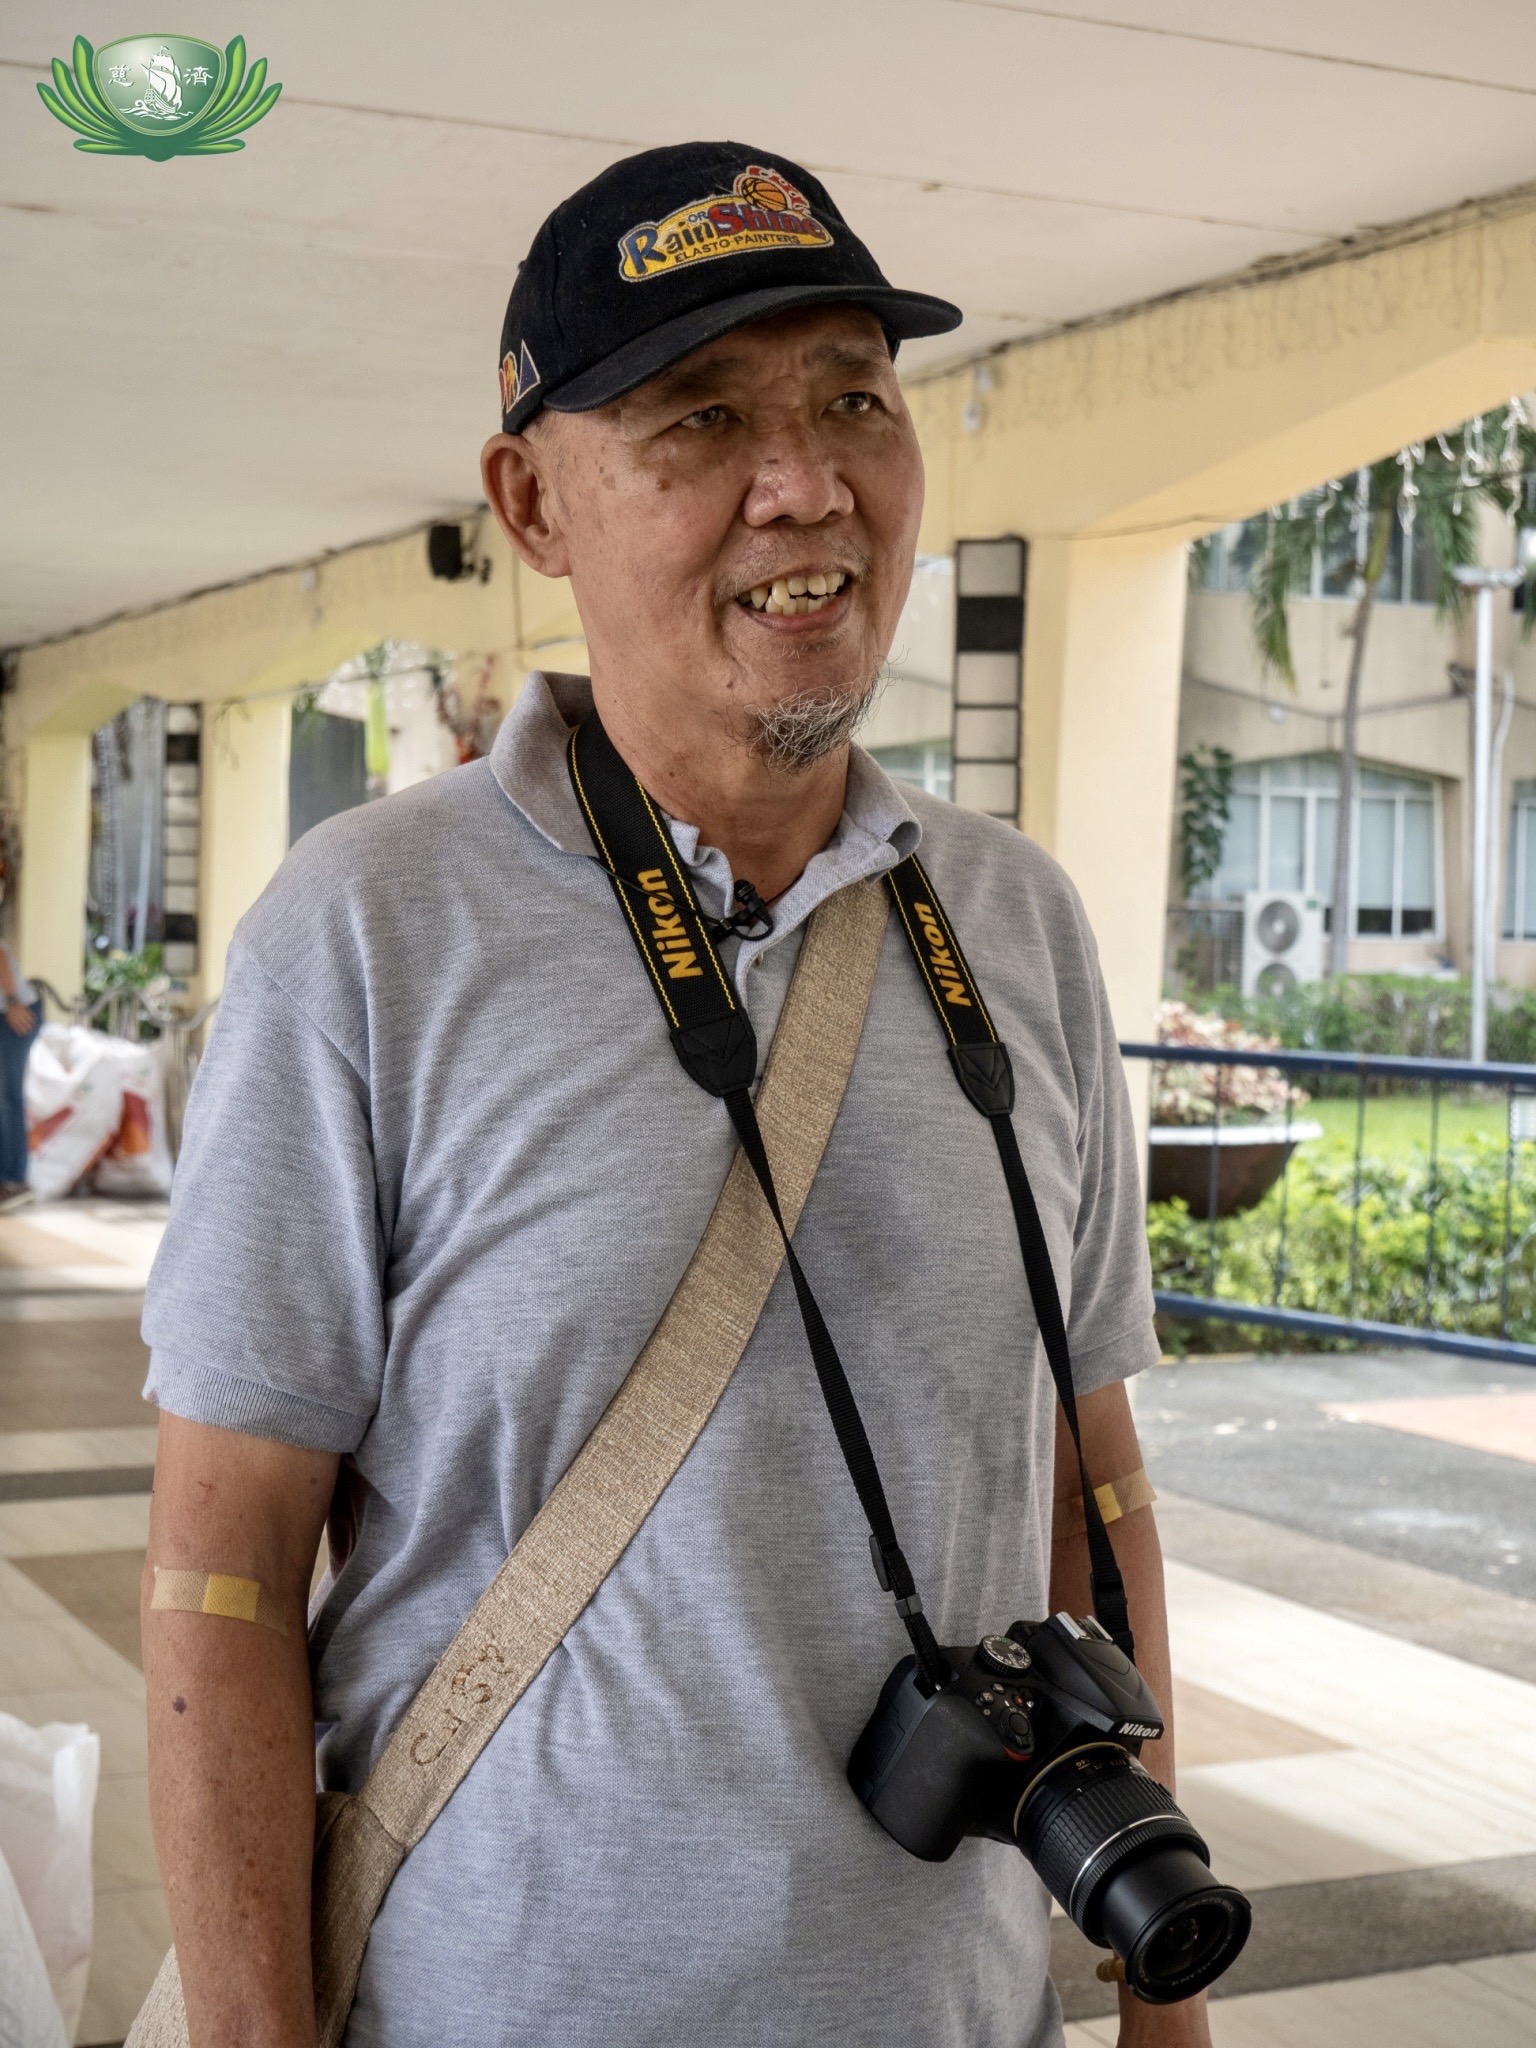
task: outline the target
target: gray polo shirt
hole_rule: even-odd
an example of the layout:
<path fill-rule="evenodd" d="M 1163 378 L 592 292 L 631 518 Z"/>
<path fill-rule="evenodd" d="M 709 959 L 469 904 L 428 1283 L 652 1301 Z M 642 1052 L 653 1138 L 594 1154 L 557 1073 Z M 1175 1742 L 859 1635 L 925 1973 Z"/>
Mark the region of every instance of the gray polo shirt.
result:
<path fill-rule="evenodd" d="M 534 677 L 506 721 L 490 758 L 332 820 L 304 836 L 235 936 L 219 1016 L 193 1093 L 168 1230 L 148 1291 L 149 1397 L 180 1416 L 343 1454 L 357 1538 L 316 1613 L 311 1645 L 322 1783 L 356 1789 L 412 1695 L 596 1421 L 663 1310 L 705 1226 L 733 1152 L 726 1111 L 685 1077 L 568 787 L 562 744 L 590 695 L 577 679 Z M 843 1778 L 849 1750 L 906 1638 L 871 1572 L 864 1525 L 818 1392 L 787 1276 L 781 1275 L 740 1367 L 699 1443 L 609 1580 L 400 1872 L 374 1927 L 347 2041 L 352 2047 L 779 2048 L 1056 2048 L 1062 2025 L 1047 1973 L 1047 1898 L 1019 1853 L 969 1841 L 942 1867 L 909 1859 L 861 1809 Z M 893 917 L 849 1091 L 796 1236 L 865 1414 L 901 1537 L 942 1640 L 956 1645 L 1046 1607 L 1054 1408 L 992 1135 L 954 1083 L 938 1027 Z M 1017 1126 L 1067 1307 L 1080 1389 L 1130 1376 L 1155 1358 L 1149 1275 L 1127 1097 L 1091 938 L 1072 885 L 1014 830 L 897 786 L 856 750 L 839 830 L 776 907 L 773 935 L 735 948 L 733 975 L 766 1044 L 811 910 L 824 896 L 921 848 L 1019 1072 Z M 673 832 L 707 910 L 720 914 L 731 882 L 724 859 L 680 824 Z"/>

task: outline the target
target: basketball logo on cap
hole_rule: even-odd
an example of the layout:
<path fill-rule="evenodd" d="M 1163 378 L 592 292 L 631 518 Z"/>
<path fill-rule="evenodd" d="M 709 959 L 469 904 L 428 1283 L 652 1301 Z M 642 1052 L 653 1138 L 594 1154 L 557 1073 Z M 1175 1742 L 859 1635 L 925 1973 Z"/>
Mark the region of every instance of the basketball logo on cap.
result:
<path fill-rule="evenodd" d="M 509 413 L 521 398 L 540 383 L 541 379 L 526 341 L 522 341 L 515 355 L 508 351 L 500 366 L 500 380 L 503 415 Z"/>
<path fill-rule="evenodd" d="M 645 281 L 707 260 L 771 249 L 830 247 L 833 238 L 829 230 L 813 216 L 805 196 L 780 171 L 753 164 L 736 176 L 731 192 L 707 195 L 679 208 L 662 220 L 638 223 L 619 239 L 620 275 L 627 282 Z"/>

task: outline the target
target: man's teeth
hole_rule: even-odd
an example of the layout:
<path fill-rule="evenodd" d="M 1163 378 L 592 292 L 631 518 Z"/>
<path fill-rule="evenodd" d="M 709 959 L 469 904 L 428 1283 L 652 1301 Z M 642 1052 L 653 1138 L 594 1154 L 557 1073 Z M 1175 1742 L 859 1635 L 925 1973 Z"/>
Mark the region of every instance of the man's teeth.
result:
<path fill-rule="evenodd" d="M 771 584 L 755 586 L 747 596 L 753 608 L 776 614 L 795 615 L 821 610 L 842 589 L 847 579 L 845 572 L 832 571 L 778 579 Z"/>

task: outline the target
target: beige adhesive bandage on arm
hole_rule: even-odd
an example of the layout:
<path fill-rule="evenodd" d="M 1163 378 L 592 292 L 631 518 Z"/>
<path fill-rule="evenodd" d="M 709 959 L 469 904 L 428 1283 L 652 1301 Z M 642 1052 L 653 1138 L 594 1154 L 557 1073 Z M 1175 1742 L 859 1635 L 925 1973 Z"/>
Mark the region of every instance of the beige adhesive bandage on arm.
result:
<path fill-rule="evenodd" d="M 151 1605 L 152 1610 L 200 1613 L 251 1622 L 286 1636 L 288 1629 L 276 1600 L 259 1581 L 235 1575 L 156 1567 Z"/>
<path fill-rule="evenodd" d="M 1095 1497 L 1106 1526 L 1153 1503 L 1157 1497 L 1144 1468 L 1139 1468 L 1133 1473 L 1095 1487 Z M 1082 1530 L 1083 1496 L 1077 1495 L 1057 1502 L 1054 1513 L 1054 1536 L 1058 1540 Z"/>

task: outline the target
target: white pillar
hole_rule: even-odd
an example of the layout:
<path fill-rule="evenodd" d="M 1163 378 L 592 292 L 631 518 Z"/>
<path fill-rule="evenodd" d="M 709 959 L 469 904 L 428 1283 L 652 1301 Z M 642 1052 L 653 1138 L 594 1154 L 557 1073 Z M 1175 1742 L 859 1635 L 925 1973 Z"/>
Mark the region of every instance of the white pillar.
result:
<path fill-rule="evenodd" d="M 1487 1004 L 1489 964 L 1489 912 L 1488 897 L 1490 834 L 1489 768 L 1490 764 L 1493 615 L 1493 587 L 1485 582 L 1477 589 L 1473 757 L 1473 841 L 1470 1057 L 1476 1063 L 1487 1058 Z"/>

